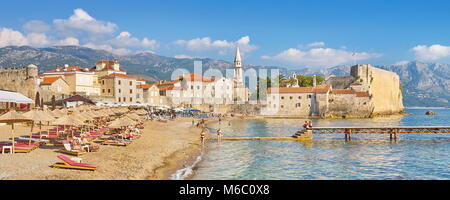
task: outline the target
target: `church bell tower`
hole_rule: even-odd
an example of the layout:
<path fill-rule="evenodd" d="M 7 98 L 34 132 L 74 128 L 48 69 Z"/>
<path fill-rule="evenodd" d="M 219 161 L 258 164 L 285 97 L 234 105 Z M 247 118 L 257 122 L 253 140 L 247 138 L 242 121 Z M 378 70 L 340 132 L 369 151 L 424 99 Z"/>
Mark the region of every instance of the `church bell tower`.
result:
<path fill-rule="evenodd" d="M 243 72 L 241 58 L 240 54 L 239 47 L 237 47 L 236 52 L 234 63 L 234 78 L 239 86 L 243 84 Z"/>

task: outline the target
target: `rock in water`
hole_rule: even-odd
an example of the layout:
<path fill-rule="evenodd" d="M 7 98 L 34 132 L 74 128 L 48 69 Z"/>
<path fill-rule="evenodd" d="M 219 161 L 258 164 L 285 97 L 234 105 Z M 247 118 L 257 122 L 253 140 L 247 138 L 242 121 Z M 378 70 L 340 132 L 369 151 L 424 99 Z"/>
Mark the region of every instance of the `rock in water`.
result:
<path fill-rule="evenodd" d="M 435 115 L 435 112 L 431 111 L 428 111 L 424 114 L 429 115 Z"/>

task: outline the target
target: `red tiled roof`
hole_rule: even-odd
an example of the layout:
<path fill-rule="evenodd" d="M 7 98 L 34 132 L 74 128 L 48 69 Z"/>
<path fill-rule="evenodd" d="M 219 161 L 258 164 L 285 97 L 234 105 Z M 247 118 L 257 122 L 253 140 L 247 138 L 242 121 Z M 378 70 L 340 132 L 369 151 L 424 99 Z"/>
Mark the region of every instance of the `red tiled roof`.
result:
<path fill-rule="evenodd" d="M 82 68 L 78 66 L 71 66 L 66 68 L 58 67 L 57 68 L 53 70 L 47 71 L 47 73 L 64 72 L 71 72 L 75 71 L 82 72 L 90 72 L 90 70 L 88 69 Z"/>
<path fill-rule="evenodd" d="M 353 94 L 357 96 L 355 97 L 370 97 L 370 94 L 367 92 L 361 92 L 348 89 L 336 89 L 331 91 L 333 92 L 331 93 L 336 94 Z"/>
<path fill-rule="evenodd" d="M 138 81 L 144 81 L 143 79 L 137 76 L 133 76 L 119 73 L 114 73 L 107 75 L 101 77 L 118 77 L 125 78 L 134 79 Z"/>
<path fill-rule="evenodd" d="M 183 90 L 183 88 L 181 87 L 170 86 L 166 87 L 160 88 L 161 91 L 170 90 Z"/>
<path fill-rule="evenodd" d="M 324 93 L 328 92 L 331 87 L 331 85 L 318 85 L 320 86 L 312 87 L 293 87 L 275 88 L 268 88 L 268 93 L 275 93 L 277 92 L 276 89 L 278 89 L 278 94 L 279 93 Z"/>
<path fill-rule="evenodd" d="M 154 85 L 156 84 L 144 84 L 142 85 L 137 85 L 137 88 L 148 89 Z"/>
<path fill-rule="evenodd" d="M 44 77 L 42 83 L 41 81 L 41 85 L 50 85 L 62 77 Z"/>
<path fill-rule="evenodd" d="M 332 92 L 334 94 L 355 94 L 355 91 L 354 90 L 346 89 L 333 89 Z"/>
<path fill-rule="evenodd" d="M 96 63 L 97 64 L 106 64 L 104 68 L 103 67 L 102 71 L 109 70 L 114 70 L 114 69 L 113 65 L 117 63 L 118 65 L 118 61 L 114 60 L 101 60 Z M 126 70 L 125 70 L 121 67 L 119 67 L 119 71 L 126 72 Z M 90 70 L 95 70 L 96 67 L 95 67 Z"/>
<path fill-rule="evenodd" d="M 358 97 L 370 97 L 370 94 L 367 92 L 355 92 L 357 98 Z"/>
<path fill-rule="evenodd" d="M 177 77 L 178 80 L 182 80 L 181 79 L 188 81 L 197 81 L 208 82 L 212 82 L 218 80 L 218 78 L 212 78 L 199 75 L 194 73 L 189 73 L 191 74 L 187 74 L 182 76 Z"/>

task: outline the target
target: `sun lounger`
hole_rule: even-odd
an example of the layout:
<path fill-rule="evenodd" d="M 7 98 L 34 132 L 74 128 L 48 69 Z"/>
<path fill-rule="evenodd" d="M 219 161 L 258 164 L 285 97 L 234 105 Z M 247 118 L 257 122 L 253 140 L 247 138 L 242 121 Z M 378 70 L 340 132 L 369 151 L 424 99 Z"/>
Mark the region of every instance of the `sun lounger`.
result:
<path fill-rule="evenodd" d="M 56 163 L 52 165 L 52 167 L 59 168 L 73 169 L 86 170 L 90 170 L 95 171 L 100 166 L 91 164 L 83 163 L 78 163 L 63 155 L 56 156 L 64 162 L 60 163 Z"/>
<path fill-rule="evenodd" d="M 120 146 L 126 146 L 132 143 L 128 141 L 109 140 L 105 140 L 107 141 L 104 141 L 100 144 L 105 145 Z"/>
<path fill-rule="evenodd" d="M 64 148 L 59 150 L 58 152 L 64 153 L 67 154 L 76 156 L 80 156 L 83 155 L 87 153 L 86 151 L 76 150 L 72 149 L 70 144 L 66 141 L 64 141 L 63 144 Z"/>

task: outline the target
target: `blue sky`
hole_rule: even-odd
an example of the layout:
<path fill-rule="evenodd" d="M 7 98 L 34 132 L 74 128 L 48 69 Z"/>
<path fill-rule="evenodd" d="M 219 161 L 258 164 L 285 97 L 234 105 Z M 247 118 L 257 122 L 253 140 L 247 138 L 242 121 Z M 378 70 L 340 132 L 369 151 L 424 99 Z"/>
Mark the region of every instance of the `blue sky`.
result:
<path fill-rule="evenodd" d="M 144 51 L 150 51 L 160 55 L 175 57 L 207 57 L 232 61 L 235 46 L 240 46 L 245 64 L 276 65 L 294 68 L 309 67 L 328 67 L 336 65 L 357 63 L 388 64 L 415 60 L 450 63 L 450 1 L 417 1 L 371 0 L 285 1 L 192 0 L 128 1 L 87 1 L 83 0 L 71 1 L 29 0 L 31 1 L 13 1 L 3 2 L 0 11 L 0 47 L 11 45 L 27 45 L 39 47 L 71 44 L 112 51 L 118 54 L 129 54 Z"/>

